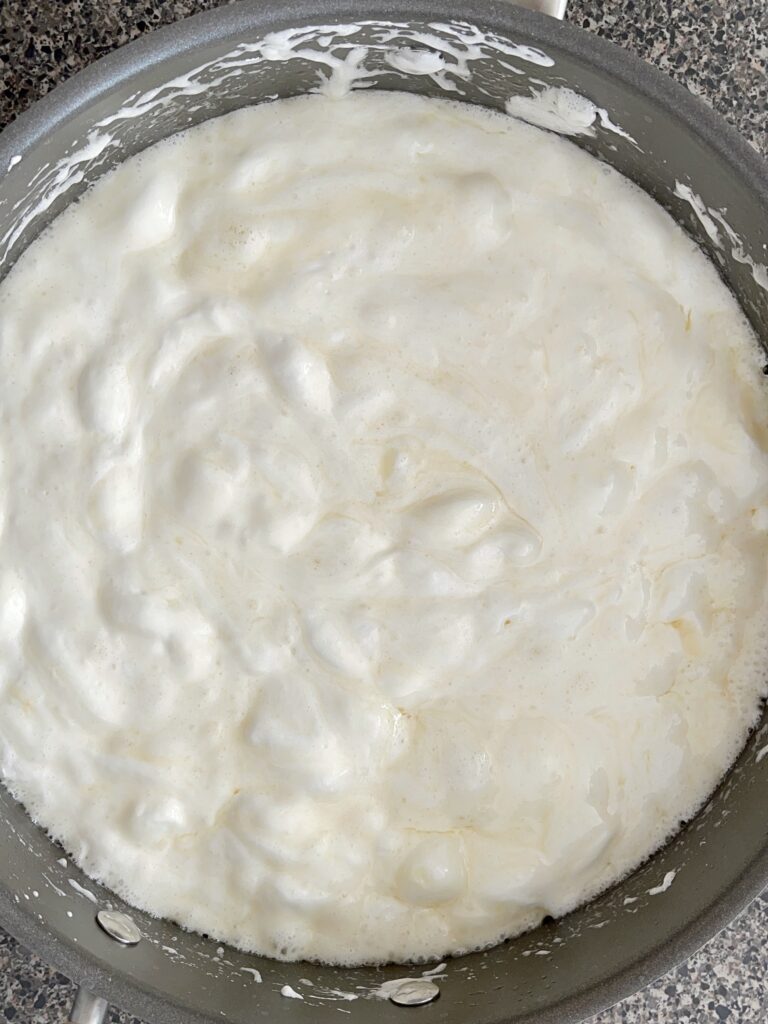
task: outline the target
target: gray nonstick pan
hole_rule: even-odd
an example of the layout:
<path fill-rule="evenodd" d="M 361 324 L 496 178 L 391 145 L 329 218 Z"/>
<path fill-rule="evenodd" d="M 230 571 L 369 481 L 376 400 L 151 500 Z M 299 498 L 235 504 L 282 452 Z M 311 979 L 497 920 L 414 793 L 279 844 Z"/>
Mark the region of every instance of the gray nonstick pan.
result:
<path fill-rule="evenodd" d="M 251 103 L 308 92 L 318 84 L 318 58 L 352 42 L 364 48 L 369 87 L 402 90 L 435 97 L 448 95 L 433 75 L 410 73 L 388 63 L 387 54 L 402 48 L 436 52 L 456 98 L 503 110 L 509 98 L 563 85 L 590 99 L 599 113 L 589 131 L 572 140 L 633 180 L 660 202 L 715 261 L 764 345 L 768 340 L 768 169 L 758 155 L 711 110 L 661 73 L 597 37 L 553 18 L 500 0 L 465 0 L 459 11 L 432 0 L 265 0 L 223 7 L 158 31 L 106 57 L 45 97 L 0 135 L 0 276 L 58 213 L 117 162 L 192 124 Z M 240 952 L 137 911 L 78 871 L 0 785 L 0 924 L 82 986 L 71 1018 L 79 1024 L 98 1024 L 109 1001 L 154 1024 L 278 1021 L 313 1024 L 394 1024 L 413 1014 L 424 1024 L 555 1024 L 579 1021 L 644 985 L 682 960 L 740 912 L 768 881 L 768 720 L 764 716 L 737 762 L 708 804 L 669 844 L 620 884 L 569 916 L 487 951 L 451 960 L 431 979 L 421 977 L 427 967 L 335 968 L 304 963 L 284 964 Z M 270 33 L 301 29 L 305 56 L 264 55 L 263 39 Z M 385 980 L 412 977 L 418 1010 L 373 995 Z M 480 51 L 462 70 L 460 56 L 472 39 Z M 710 211 L 721 213 L 726 223 L 715 231 Z M 286 986 L 303 995 L 302 999 L 285 997 Z"/>

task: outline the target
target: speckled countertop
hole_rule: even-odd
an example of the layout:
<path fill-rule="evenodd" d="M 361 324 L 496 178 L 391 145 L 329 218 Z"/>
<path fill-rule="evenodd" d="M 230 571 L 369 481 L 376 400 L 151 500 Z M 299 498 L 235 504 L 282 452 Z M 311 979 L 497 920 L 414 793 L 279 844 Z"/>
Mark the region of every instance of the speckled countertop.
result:
<path fill-rule="evenodd" d="M 759 150 L 768 157 L 768 0 L 569 0 L 569 20 L 610 39 L 649 60 L 705 98 Z M 0 127 L 59 82 L 113 48 L 157 26 L 217 5 L 217 0 L 0 0 Z M 768 1017 L 768 892 L 729 927 L 680 968 L 594 1019 L 594 1024 L 712 1024 L 728 1020 L 735 1024 L 762 1024 Z M 73 998 L 74 986 L 0 931 L 0 1019 L 28 1024 L 63 1024 Z M 130 1024 L 134 1019 L 112 1010 L 111 1021 Z"/>

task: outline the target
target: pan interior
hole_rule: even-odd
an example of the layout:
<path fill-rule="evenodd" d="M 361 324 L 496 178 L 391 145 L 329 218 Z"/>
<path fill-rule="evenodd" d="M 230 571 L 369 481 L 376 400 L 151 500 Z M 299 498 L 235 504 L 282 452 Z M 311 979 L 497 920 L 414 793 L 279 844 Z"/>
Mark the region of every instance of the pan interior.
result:
<path fill-rule="evenodd" d="M 198 20 L 125 53 L 119 67 L 106 65 L 4 139 L 3 167 L 22 154 L 1 185 L 0 234 L 4 271 L 58 212 L 115 163 L 189 125 L 261 100 L 300 94 L 315 89 L 323 62 L 311 55 L 246 62 L 238 46 L 260 46 L 266 33 L 323 23 L 302 41 L 303 50 L 347 53 L 351 42 L 364 48 L 369 87 L 445 97 L 445 87 L 432 76 L 394 69 L 387 56 L 414 46 L 466 50 L 465 30 L 419 2 L 406 11 L 380 10 L 366 2 L 367 16 L 329 7 L 287 9 L 279 15 L 252 7 Z M 441 981 L 442 999 L 418 1012 L 440 1021 L 576 1020 L 649 980 L 725 923 L 765 878 L 767 857 L 763 810 L 768 758 L 759 757 L 768 742 L 765 719 L 720 789 L 693 822 L 639 871 L 586 907 L 494 949 L 450 962 Z M 686 105 L 674 88 L 648 69 L 646 81 L 611 50 L 577 33 L 515 9 L 495 13 L 474 2 L 466 12 L 502 43 L 473 61 L 469 76 L 451 75 L 453 97 L 502 110 L 510 95 L 526 96 L 549 85 L 566 86 L 589 98 L 635 141 L 602 127 L 574 141 L 627 175 L 668 208 L 715 260 L 762 341 L 768 341 L 768 295 L 755 269 L 762 239 L 768 237 L 768 202 L 758 194 L 759 180 L 712 138 L 713 119 Z M 4 824 L 0 865 L 0 908 L 5 926 L 72 976 L 150 1021 L 249 1019 L 296 1011 L 280 990 L 308 978 L 318 990 L 356 992 L 420 970 L 398 968 L 345 970 L 305 964 L 279 964 L 232 950 L 135 911 L 74 869 L 1 788 L 0 815 Z M 116 946 L 93 923 L 98 906 L 127 910 L 139 924 L 145 939 L 131 950 Z M 377 1000 L 337 1001 L 310 1000 L 315 1021 L 336 1020 L 340 1008 L 373 1021 L 407 1012 Z M 737 243 L 716 245 L 701 218 L 675 186 L 682 181 L 708 208 L 725 210 Z M 531 61 L 513 48 L 529 48 L 552 61 Z M 672 871 L 675 881 L 664 893 L 650 895 Z M 215 90 L 189 88 L 197 80 L 216 83 Z M 392 21 L 409 27 L 392 35 Z"/>

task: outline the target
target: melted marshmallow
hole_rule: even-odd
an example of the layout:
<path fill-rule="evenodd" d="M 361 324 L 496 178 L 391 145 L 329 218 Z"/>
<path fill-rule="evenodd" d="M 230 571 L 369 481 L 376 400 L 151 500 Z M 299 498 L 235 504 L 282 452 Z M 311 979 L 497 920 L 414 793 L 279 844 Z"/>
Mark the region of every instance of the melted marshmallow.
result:
<path fill-rule="evenodd" d="M 714 270 L 661 209 L 614 172 L 559 138 L 482 110 L 391 93 L 307 98 L 246 109 L 194 129 L 132 159 L 104 179 L 27 251 L 0 290 L 0 769 L 8 786 L 86 870 L 149 911 L 261 953 L 350 963 L 424 957 L 486 945 L 576 905 L 639 863 L 702 802 L 742 745 L 763 689 L 768 627 L 764 570 L 768 553 L 768 414 L 755 341 Z"/>

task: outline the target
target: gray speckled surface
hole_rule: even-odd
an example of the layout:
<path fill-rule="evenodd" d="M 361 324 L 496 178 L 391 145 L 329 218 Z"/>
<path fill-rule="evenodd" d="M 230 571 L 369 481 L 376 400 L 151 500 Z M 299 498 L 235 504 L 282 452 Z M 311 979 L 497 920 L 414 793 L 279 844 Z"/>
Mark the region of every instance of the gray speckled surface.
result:
<path fill-rule="evenodd" d="M 768 156 L 768 1 L 758 0 L 570 0 L 569 20 L 631 49 L 686 84 L 693 92 L 709 100 L 759 150 Z M 154 27 L 216 5 L 218 0 L 0 0 L 0 126 L 53 86 L 104 53 Z M 767 925 L 768 897 L 765 893 L 731 926 L 682 966 L 649 987 L 595 1018 L 595 1024 L 705 1024 L 729 1020 L 735 1024 L 761 1024 L 768 1016 L 768 972 Z M 58 1024 L 65 1021 L 73 996 L 72 984 L 0 931 L 0 1019 L 28 1024 Z M 126 1024 L 134 1019 L 113 1010 L 111 1020 Z"/>

